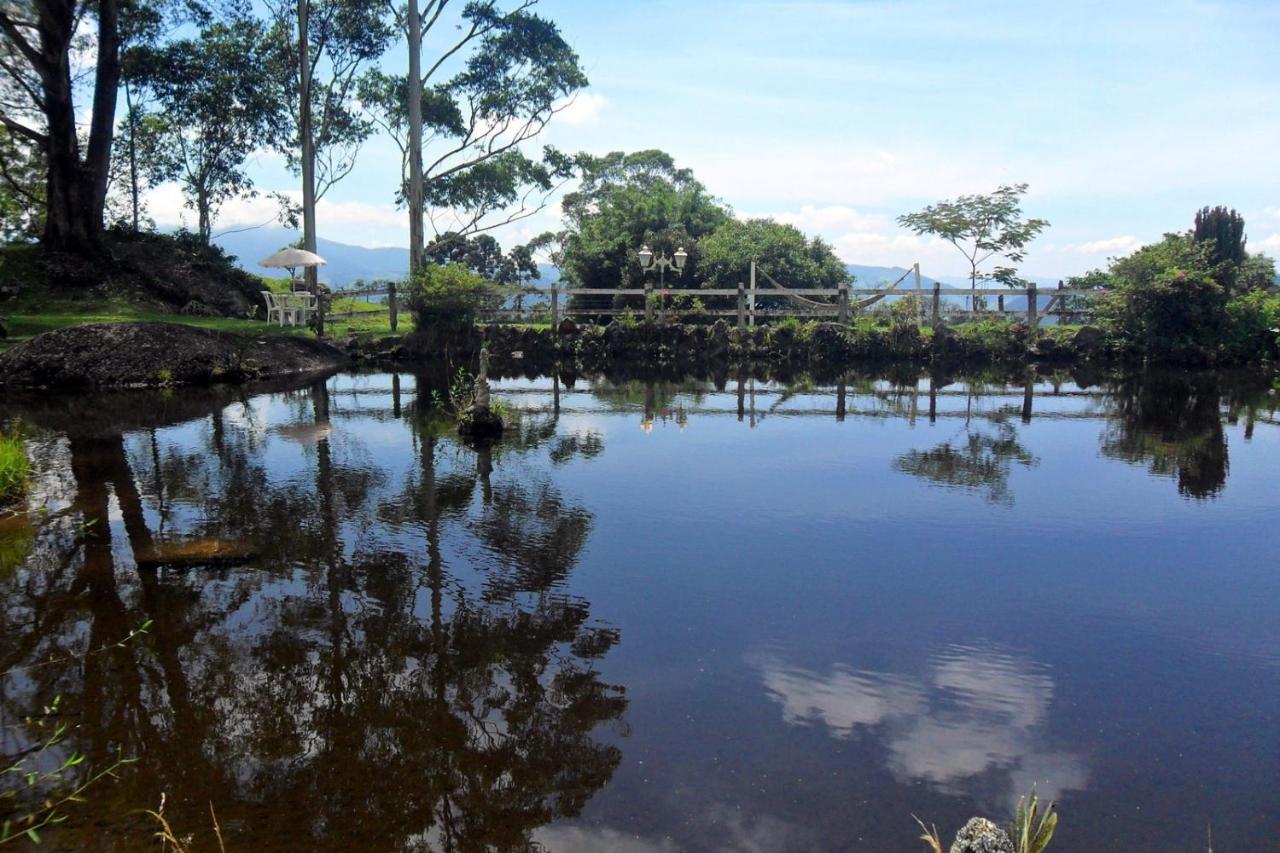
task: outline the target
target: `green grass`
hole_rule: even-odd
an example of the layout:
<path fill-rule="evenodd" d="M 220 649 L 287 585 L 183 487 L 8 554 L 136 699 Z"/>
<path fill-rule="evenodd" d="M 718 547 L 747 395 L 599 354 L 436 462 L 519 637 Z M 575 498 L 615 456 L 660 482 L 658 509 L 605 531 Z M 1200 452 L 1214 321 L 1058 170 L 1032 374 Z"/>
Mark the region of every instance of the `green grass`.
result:
<path fill-rule="evenodd" d="M 167 322 L 251 336 L 273 335 L 312 336 L 312 331 L 299 327 L 283 327 L 260 320 L 192 316 L 162 312 L 132 304 L 122 299 L 88 300 L 46 299 L 25 299 L 7 303 L 2 308 L 9 337 L 0 341 L 0 351 L 32 337 L 50 331 L 90 323 L 117 322 Z M 369 313 L 369 317 L 355 317 L 326 324 L 326 333 L 333 338 L 351 334 L 379 337 L 391 334 L 389 315 L 377 306 L 361 300 L 338 298 L 330 311 L 341 313 L 354 311 Z M 398 334 L 412 330 L 412 319 L 406 310 L 399 315 Z M 287 279 L 277 287 L 275 282 L 268 282 L 272 290 L 287 289 Z"/>
<path fill-rule="evenodd" d="M 24 444 L 20 436 L 14 433 L 7 435 L 0 434 L 0 506 L 15 502 L 25 494 L 29 479 L 29 463 Z"/>

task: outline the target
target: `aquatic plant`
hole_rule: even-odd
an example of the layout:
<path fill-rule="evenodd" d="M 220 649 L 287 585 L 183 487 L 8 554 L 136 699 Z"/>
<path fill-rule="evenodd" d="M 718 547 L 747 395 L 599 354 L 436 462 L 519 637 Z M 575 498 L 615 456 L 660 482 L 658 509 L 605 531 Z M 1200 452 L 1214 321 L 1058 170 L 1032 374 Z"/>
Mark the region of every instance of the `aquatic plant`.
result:
<path fill-rule="evenodd" d="M 115 760 L 104 768 L 84 776 L 86 756 L 77 750 L 61 756 L 59 749 L 71 731 L 58 694 L 37 713 L 22 719 L 33 745 L 15 756 L 0 757 L 0 847 L 24 839 L 34 844 L 40 843 L 40 831 L 64 822 L 69 808 L 84 801 L 86 791 L 106 778 L 116 778 L 121 768 L 136 761 L 117 753 Z M 150 630 L 152 620 L 147 620 L 120 641 L 95 649 L 80 657 L 101 654 L 124 647 Z M 60 658 L 0 672 L 0 678 L 22 671 L 60 663 Z"/>
<path fill-rule="evenodd" d="M 1009 827 L 1009 834 L 1013 839 L 1018 853 L 1042 853 L 1048 846 L 1052 839 L 1058 820 L 1055 805 L 1051 800 L 1041 814 L 1037 791 L 1034 786 L 1028 797 L 1020 797 L 1013 823 Z"/>
<path fill-rule="evenodd" d="M 937 829 L 936 825 L 928 826 L 918 817 L 913 814 L 913 817 L 920 826 L 923 834 L 919 837 L 933 853 L 944 853 L 943 843 Z"/>
<path fill-rule="evenodd" d="M 29 464 L 24 443 L 16 430 L 8 435 L 0 434 L 0 506 L 14 502 L 25 494 L 29 478 Z"/>

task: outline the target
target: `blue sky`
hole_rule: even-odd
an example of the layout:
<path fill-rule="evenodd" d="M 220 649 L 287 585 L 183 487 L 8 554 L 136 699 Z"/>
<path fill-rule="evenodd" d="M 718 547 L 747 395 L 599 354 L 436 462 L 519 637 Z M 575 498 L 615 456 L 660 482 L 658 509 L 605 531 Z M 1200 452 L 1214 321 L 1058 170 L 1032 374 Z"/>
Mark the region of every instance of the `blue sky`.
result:
<path fill-rule="evenodd" d="M 1053 278 L 1078 273 L 1190 223 L 1195 210 L 1206 203 L 1235 206 L 1247 217 L 1251 248 L 1280 256 L 1280 81 L 1274 52 L 1280 41 L 1280 2 L 1036 2 L 909 0 L 878 2 L 609 2 L 541 0 L 539 12 L 554 19 L 580 55 L 593 83 L 542 139 L 563 149 L 597 152 L 659 148 L 669 151 L 740 215 L 770 215 L 827 238 L 847 262 L 907 266 L 917 260 L 930 275 L 962 274 L 965 265 L 954 249 L 900 231 L 893 218 L 935 200 L 1020 180 L 1031 184 L 1024 210 L 1053 224 L 1031 249 L 1025 271 Z M 355 173 L 331 192 L 321 209 L 320 235 L 362 245 L 406 245 L 407 217 L 393 205 L 400 158 L 389 139 L 368 144 Z M 262 156 L 253 165 L 260 189 L 294 190 L 296 182 L 272 156 Z M 262 202 L 242 201 L 226 207 L 219 228 L 262 220 Z M 496 235 L 506 244 L 556 225 L 555 209 Z M 176 193 L 161 189 L 152 206 L 161 223 L 176 217 Z M 385 65 L 402 67 L 399 46 Z"/>

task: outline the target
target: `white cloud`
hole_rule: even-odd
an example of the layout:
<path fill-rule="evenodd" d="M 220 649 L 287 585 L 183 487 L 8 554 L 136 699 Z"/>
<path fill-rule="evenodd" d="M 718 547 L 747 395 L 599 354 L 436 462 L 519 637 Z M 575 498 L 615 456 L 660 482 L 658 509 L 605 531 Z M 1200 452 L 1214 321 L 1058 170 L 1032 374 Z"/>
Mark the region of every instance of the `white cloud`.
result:
<path fill-rule="evenodd" d="M 1062 251 L 1078 254 L 1092 255 L 1103 254 L 1127 254 L 1142 246 L 1142 241 L 1132 235 L 1126 235 L 1107 239 L 1102 239 L 1075 244 L 1069 244 L 1062 247 Z"/>
<path fill-rule="evenodd" d="M 628 835 L 608 827 L 596 828 L 573 826 L 542 827 L 534 831 L 532 840 L 543 848 L 561 853 L 592 853 L 603 850 L 614 851 L 618 853 L 675 853 L 678 848 L 668 839 L 651 840 L 632 835 Z"/>
<path fill-rule="evenodd" d="M 407 214 L 390 204 L 380 205 L 365 202 L 322 199 L 317 205 L 317 230 L 321 236 L 341 242 L 373 248 L 407 244 Z M 241 227 L 272 225 L 278 213 L 278 203 L 264 192 L 255 196 L 243 196 L 230 200 L 219 209 L 214 226 L 214 232 Z M 149 191 L 146 197 L 147 209 L 160 228 L 196 227 L 196 213 L 187 207 L 180 187 L 175 183 L 166 183 Z M 300 203 L 301 193 L 294 190 L 281 191 L 295 203 Z"/>
<path fill-rule="evenodd" d="M 1268 207 L 1263 210 L 1263 217 L 1271 219 L 1280 219 L 1280 207 Z"/>
<path fill-rule="evenodd" d="M 580 126 L 594 124 L 598 121 L 600 115 L 609 103 L 603 95 L 587 92 L 580 92 L 567 102 L 557 116 L 555 121 L 573 126 Z"/>
<path fill-rule="evenodd" d="M 905 782 L 927 782 L 944 791 L 963 795 L 967 782 L 995 770 L 1005 776 L 1006 799 L 1025 787 L 1028 780 L 1035 779 L 1045 797 L 1056 798 L 1066 789 L 1081 790 L 1087 783 L 1085 762 L 1080 756 L 1046 749 L 1043 730 L 1056 689 L 1048 670 L 1025 658 L 986 646 L 950 646 L 932 659 L 923 678 L 881 672 L 859 671 L 838 664 L 827 674 L 789 666 L 773 657 L 757 661 L 766 694 L 781 706 L 783 720 L 790 725 L 824 725 L 833 738 L 847 739 L 860 729 L 876 733 L 885 744 L 889 769 Z"/>
<path fill-rule="evenodd" d="M 1280 233 L 1275 233 L 1255 243 L 1251 241 L 1249 247 L 1251 249 L 1271 253 L 1280 253 Z"/>

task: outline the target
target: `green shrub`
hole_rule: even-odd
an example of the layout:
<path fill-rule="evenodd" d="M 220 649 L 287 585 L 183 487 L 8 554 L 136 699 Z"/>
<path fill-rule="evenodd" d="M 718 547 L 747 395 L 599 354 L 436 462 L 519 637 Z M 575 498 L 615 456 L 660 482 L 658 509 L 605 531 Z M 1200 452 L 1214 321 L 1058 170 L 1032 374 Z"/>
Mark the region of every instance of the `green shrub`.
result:
<path fill-rule="evenodd" d="M 29 464 L 24 444 L 17 432 L 6 435 L 0 434 L 0 506 L 15 502 L 26 493 L 29 477 Z"/>
<path fill-rule="evenodd" d="M 960 324 L 955 327 L 956 337 L 973 349 L 997 351 L 1002 351 L 1014 344 L 1018 343 L 1019 337 L 1016 330 L 1017 324 L 1011 320 L 994 316 Z"/>
<path fill-rule="evenodd" d="M 1226 317 L 1226 290 L 1206 272 L 1193 269 L 1171 268 L 1160 272 L 1147 280 L 1123 280 L 1115 289 L 1099 301 L 1098 317 L 1124 344 L 1153 356 L 1183 358 L 1199 358 L 1214 351 L 1221 340 Z"/>
<path fill-rule="evenodd" d="M 414 276 L 409 283 L 408 303 L 417 328 L 441 325 L 469 325 L 474 323 L 480 310 L 491 297 L 488 280 L 470 270 L 462 264 L 428 265 Z"/>
<path fill-rule="evenodd" d="M 1223 345 L 1224 354 L 1231 358 L 1242 359 L 1256 358 L 1260 355 L 1273 358 L 1280 354 L 1280 294 L 1255 291 L 1235 297 L 1226 306 L 1226 326 Z"/>

